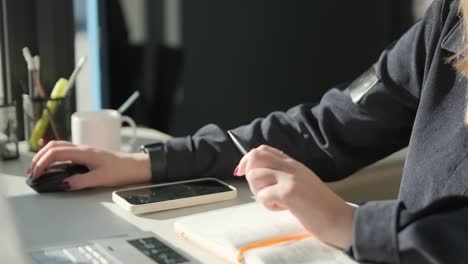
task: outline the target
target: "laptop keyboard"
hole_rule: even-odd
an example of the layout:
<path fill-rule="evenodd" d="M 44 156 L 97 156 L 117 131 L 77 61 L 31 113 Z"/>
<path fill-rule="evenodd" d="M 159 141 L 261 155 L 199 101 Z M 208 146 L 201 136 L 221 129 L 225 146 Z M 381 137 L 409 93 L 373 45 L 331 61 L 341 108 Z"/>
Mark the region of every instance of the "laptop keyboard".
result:
<path fill-rule="evenodd" d="M 186 263 L 189 261 L 172 249 L 160 241 L 153 237 L 147 237 L 149 238 L 136 239 L 127 241 L 141 252 L 153 260 L 157 263 L 164 264 L 171 264 Z"/>
<path fill-rule="evenodd" d="M 31 255 L 34 261 L 42 264 L 43 263 L 57 264 L 58 263 L 63 264 L 67 263 L 100 264 L 111 264 L 115 263 L 107 258 L 104 254 L 100 253 L 100 250 L 94 245 L 90 244 L 81 246 L 58 249 L 40 251 L 32 252 Z"/>
<path fill-rule="evenodd" d="M 116 262 L 106 257 L 106 254 L 102 253 L 100 248 L 92 244 L 84 245 L 48 250 L 31 252 L 31 257 L 36 263 L 43 264 L 66 264 L 70 263 L 91 264 L 116 264 Z M 159 240 L 153 237 L 144 238 L 131 240 L 127 240 L 127 242 L 156 263 L 161 264 L 169 264 L 190 263 L 187 259 Z"/>

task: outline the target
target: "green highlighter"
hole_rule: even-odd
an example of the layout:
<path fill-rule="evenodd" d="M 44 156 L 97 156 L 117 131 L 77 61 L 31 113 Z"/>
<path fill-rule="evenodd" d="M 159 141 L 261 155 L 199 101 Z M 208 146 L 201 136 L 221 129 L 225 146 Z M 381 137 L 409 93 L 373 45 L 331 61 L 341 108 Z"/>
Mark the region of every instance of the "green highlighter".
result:
<path fill-rule="evenodd" d="M 55 100 L 49 100 L 46 105 L 49 110 L 44 109 L 40 118 L 35 125 L 29 140 L 30 149 L 33 151 L 39 151 L 39 141 L 44 135 L 46 131 L 49 124 L 49 113 L 54 114 L 57 107 L 58 102 Z M 67 93 L 68 87 L 68 82 L 65 78 L 60 78 L 56 83 L 52 91 L 50 98 L 53 99 L 57 99 L 65 97 Z"/>

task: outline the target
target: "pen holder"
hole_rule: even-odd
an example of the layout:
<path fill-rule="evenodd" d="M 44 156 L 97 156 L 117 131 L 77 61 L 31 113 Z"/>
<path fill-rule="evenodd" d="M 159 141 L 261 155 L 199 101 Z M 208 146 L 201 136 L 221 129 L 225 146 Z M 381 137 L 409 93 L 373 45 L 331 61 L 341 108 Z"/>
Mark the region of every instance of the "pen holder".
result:
<path fill-rule="evenodd" d="M 32 97 L 23 93 L 23 105 L 25 137 L 31 151 L 37 152 L 51 140 L 70 140 L 71 130 L 70 120 L 72 112 L 71 107 L 71 100 L 70 96 L 58 98 L 48 98 Z"/>
<path fill-rule="evenodd" d="M 18 143 L 17 130 L 17 125 L 16 104 L 12 104 L 8 105 L 0 105 L 0 159 L 5 160 L 15 159 L 19 157 Z"/>

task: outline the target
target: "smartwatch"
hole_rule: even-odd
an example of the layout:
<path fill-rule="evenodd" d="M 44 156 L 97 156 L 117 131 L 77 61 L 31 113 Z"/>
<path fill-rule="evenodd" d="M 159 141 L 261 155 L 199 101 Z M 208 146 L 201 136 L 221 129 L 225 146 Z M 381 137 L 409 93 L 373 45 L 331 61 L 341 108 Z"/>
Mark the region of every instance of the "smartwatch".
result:
<path fill-rule="evenodd" d="M 155 143 L 143 145 L 139 148 L 145 153 L 148 153 L 150 159 L 151 167 L 151 182 L 160 182 L 167 181 L 167 166 L 166 153 L 167 155 L 165 144 L 161 142 L 157 142 L 159 143 Z"/>

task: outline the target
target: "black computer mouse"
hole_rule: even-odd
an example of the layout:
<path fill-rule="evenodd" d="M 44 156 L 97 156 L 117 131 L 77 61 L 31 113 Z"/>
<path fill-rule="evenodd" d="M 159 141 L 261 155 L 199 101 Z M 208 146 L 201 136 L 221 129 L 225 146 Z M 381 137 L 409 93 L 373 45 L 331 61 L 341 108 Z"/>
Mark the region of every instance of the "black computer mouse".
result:
<path fill-rule="evenodd" d="M 26 180 L 26 184 L 39 193 L 50 192 L 56 192 L 63 191 L 59 189 L 59 184 L 66 178 L 76 174 L 80 174 L 85 173 L 90 171 L 86 166 L 78 164 L 70 163 L 57 163 L 57 164 L 50 165 L 47 169 L 46 168 L 40 177 L 34 180 L 28 179 Z"/>

